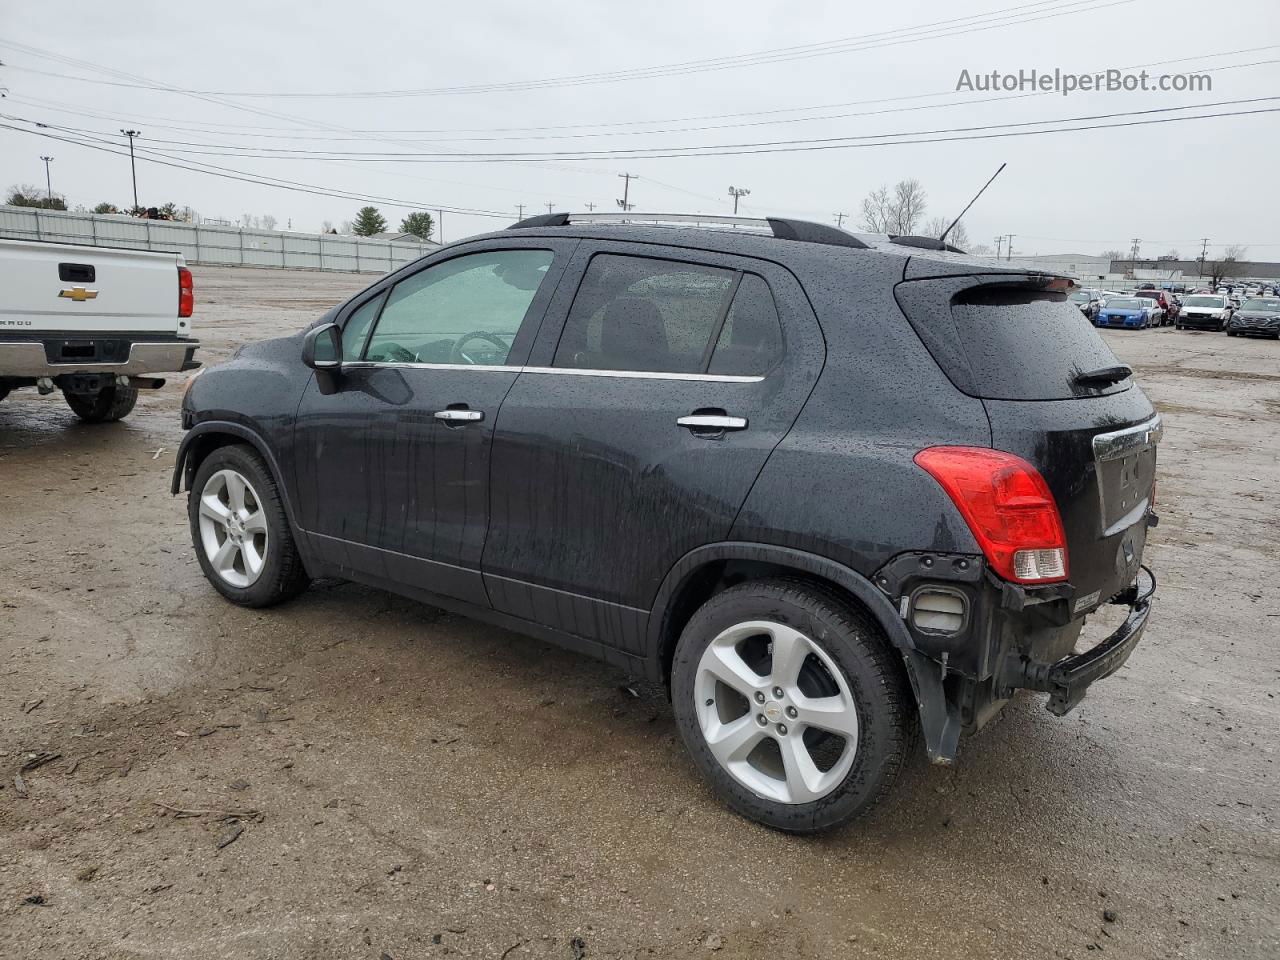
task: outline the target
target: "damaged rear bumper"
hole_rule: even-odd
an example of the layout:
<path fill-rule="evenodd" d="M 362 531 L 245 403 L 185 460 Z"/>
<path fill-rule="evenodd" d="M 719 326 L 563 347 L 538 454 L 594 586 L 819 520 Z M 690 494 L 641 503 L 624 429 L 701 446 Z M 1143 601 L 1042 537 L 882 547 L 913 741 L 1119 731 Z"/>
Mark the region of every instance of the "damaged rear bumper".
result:
<path fill-rule="evenodd" d="M 1021 656 L 1006 667 L 1003 678 L 1008 686 L 1050 693 L 1046 709 L 1057 716 L 1065 715 L 1078 704 L 1092 684 L 1113 674 L 1124 664 L 1140 641 L 1150 618 L 1156 585 L 1154 575 L 1144 566 L 1133 584 L 1111 603 L 1128 606 L 1128 613 L 1123 623 L 1109 636 L 1087 651 L 1067 656 L 1052 663 L 1039 663 Z"/>

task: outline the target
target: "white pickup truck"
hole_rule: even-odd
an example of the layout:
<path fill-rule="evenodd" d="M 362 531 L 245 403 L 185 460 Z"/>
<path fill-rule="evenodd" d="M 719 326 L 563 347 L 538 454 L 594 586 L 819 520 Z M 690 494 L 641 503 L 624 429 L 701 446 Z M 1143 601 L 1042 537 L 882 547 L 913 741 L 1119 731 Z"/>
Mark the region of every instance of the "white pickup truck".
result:
<path fill-rule="evenodd" d="M 192 276 L 180 254 L 0 238 L 0 401 L 17 387 L 35 387 L 42 393 L 61 390 L 70 408 L 86 422 L 118 421 L 133 409 L 139 388 L 157 388 L 165 383 L 154 374 L 191 370 L 201 366 L 193 357 L 200 343 L 190 336 L 194 297 Z"/>

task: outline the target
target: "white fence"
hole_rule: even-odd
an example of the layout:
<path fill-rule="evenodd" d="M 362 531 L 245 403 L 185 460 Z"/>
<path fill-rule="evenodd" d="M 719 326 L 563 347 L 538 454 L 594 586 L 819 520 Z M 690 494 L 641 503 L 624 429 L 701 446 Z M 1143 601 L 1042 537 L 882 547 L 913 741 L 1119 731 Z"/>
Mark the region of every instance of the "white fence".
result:
<path fill-rule="evenodd" d="M 307 234 L 235 228 L 230 226 L 147 220 L 118 215 L 96 215 L 0 205 L 0 237 L 49 241 L 181 253 L 188 263 L 379 273 L 386 273 L 437 248 L 438 244 L 323 234 Z"/>

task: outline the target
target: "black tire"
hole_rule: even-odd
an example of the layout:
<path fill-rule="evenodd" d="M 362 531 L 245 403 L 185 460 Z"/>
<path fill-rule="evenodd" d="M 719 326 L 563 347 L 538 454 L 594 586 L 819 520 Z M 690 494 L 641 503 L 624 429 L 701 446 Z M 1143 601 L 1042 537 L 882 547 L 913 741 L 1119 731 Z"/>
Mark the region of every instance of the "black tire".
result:
<path fill-rule="evenodd" d="M 678 641 L 671 673 L 673 708 L 679 731 L 696 765 L 719 797 L 737 813 L 779 830 L 796 833 L 810 833 L 833 828 L 865 813 L 889 793 L 914 746 L 918 730 L 914 699 L 901 661 L 873 621 L 829 589 L 800 581 L 770 580 L 740 584 L 713 597 L 694 614 Z M 702 732 L 695 700 L 698 667 L 706 647 L 723 632 L 734 625 L 753 620 L 771 621 L 798 630 L 826 654 L 841 673 L 856 708 L 858 728 L 852 763 L 843 779 L 826 794 L 808 803 L 787 803 L 765 797 L 743 784 L 725 769 L 713 755 Z M 809 670 L 817 661 L 812 655 L 804 662 Z M 749 714 L 757 707 L 743 698 Z M 808 735 L 802 730 L 788 732 L 801 737 Z"/>
<path fill-rule="evenodd" d="M 1227 336 L 1230 337 L 1234 337 L 1238 334 L 1234 331 L 1229 329 L 1227 331 Z"/>
<path fill-rule="evenodd" d="M 88 423 L 100 423 L 117 421 L 128 415 L 134 408 L 138 395 L 137 388 L 112 385 L 92 395 L 64 393 L 64 397 L 71 410 L 82 420 Z"/>
<path fill-rule="evenodd" d="M 196 470 L 188 496 L 188 515 L 193 546 L 206 578 L 225 598 L 238 605 L 254 608 L 268 607 L 292 598 L 304 590 L 310 581 L 297 548 L 276 482 L 265 462 L 255 449 L 246 445 L 236 444 L 217 448 L 209 454 Z M 200 528 L 200 497 L 212 475 L 224 469 L 234 470 L 249 481 L 267 522 L 267 545 L 261 571 L 256 580 L 244 588 L 227 582 L 214 568 L 203 546 Z"/>

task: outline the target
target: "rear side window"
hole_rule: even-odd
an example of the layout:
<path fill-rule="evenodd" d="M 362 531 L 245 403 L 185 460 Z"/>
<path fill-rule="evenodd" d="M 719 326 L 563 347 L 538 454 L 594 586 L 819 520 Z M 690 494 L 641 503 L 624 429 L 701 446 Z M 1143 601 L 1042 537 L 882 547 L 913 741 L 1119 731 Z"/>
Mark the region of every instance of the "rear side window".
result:
<path fill-rule="evenodd" d="M 1127 379 L 1099 388 L 1098 384 L 1076 382 L 1080 374 L 1118 365 L 1118 360 L 1082 312 L 1062 295 L 1027 286 L 989 284 L 956 291 L 934 286 L 955 281 L 920 281 L 901 284 L 897 293 L 907 317 L 948 377 L 963 391 L 979 398 L 1007 400 L 1056 400 L 1128 389 Z"/>
<path fill-rule="evenodd" d="M 731 375 L 763 375 L 778 362 L 784 350 L 780 320 L 772 294 L 764 279 L 754 274 L 744 274 L 724 324 L 708 370 L 710 374 Z"/>
<path fill-rule="evenodd" d="M 600 254 L 591 259 L 572 305 L 552 364 L 557 367 L 644 372 L 732 375 L 762 375 L 782 357 L 783 341 L 778 313 L 768 285 L 760 276 L 727 269 L 653 258 Z"/>

